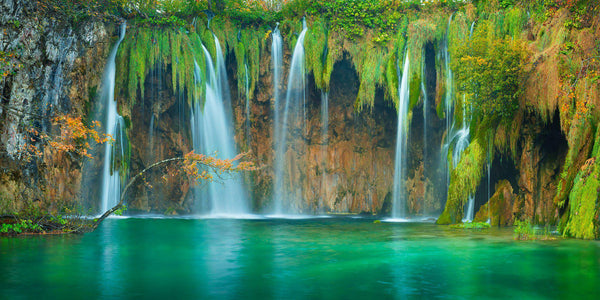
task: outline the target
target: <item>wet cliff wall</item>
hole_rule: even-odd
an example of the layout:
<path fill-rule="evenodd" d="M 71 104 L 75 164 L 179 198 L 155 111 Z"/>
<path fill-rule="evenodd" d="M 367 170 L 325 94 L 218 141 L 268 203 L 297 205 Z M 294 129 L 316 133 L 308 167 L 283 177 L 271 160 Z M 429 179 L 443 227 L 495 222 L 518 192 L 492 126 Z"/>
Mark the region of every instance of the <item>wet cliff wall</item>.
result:
<path fill-rule="evenodd" d="M 98 88 L 109 48 L 116 33 L 115 27 L 98 18 L 92 18 L 75 23 L 59 14 L 48 14 L 46 8 L 33 1 L 4 0 L 0 2 L 0 45 L 2 76 L 0 80 L 0 148 L 0 164 L 2 168 L 0 179 L 0 213 L 16 212 L 33 203 L 35 208 L 44 211 L 57 211 L 66 206 L 71 208 L 81 203 L 92 204 L 94 200 L 80 198 L 83 158 L 57 153 L 36 143 L 32 130 L 50 135 L 57 134 L 50 119 L 58 115 L 88 116 Z M 29 153 L 32 146 L 37 154 L 33 158 Z"/>

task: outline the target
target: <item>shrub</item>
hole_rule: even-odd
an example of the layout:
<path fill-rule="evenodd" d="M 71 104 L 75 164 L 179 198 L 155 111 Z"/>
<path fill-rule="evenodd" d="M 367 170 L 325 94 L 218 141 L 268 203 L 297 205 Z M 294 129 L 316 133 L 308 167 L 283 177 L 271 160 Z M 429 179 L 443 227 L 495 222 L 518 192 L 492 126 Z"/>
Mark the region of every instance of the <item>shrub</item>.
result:
<path fill-rule="evenodd" d="M 508 121 L 512 119 L 514 113 L 518 108 L 518 99 L 521 93 L 521 83 L 524 76 L 524 66 L 527 52 L 523 43 L 517 40 L 490 37 L 485 28 L 471 39 L 458 46 L 456 52 L 456 58 L 452 62 L 452 67 L 455 72 L 455 79 L 458 92 L 463 94 L 473 107 L 473 120 L 484 120 L 496 125 L 498 121 Z"/>

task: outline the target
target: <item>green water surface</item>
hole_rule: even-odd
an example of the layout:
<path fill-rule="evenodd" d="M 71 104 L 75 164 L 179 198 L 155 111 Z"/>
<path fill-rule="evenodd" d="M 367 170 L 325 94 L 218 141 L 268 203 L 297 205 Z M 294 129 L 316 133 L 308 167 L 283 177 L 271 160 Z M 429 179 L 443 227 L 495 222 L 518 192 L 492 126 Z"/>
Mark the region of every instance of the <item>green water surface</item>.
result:
<path fill-rule="evenodd" d="M 274 219 L 246 220 L 222 219 L 108 219 L 95 232 L 83 235 L 0 238 L 0 299 L 112 299 L 116 298 L 167 299 L 189 298 L 195 299 L 414 299 L 448 298 L 453 299 L 542 299 L 547 298 L 600 299 L 600 244 L 595 241 L 564 240 L 552 241 L 515 241 L 510 230 L 467 231 L 424 223 L 375 223 L 369 219 L 338 218 L 294 220 Z"/>

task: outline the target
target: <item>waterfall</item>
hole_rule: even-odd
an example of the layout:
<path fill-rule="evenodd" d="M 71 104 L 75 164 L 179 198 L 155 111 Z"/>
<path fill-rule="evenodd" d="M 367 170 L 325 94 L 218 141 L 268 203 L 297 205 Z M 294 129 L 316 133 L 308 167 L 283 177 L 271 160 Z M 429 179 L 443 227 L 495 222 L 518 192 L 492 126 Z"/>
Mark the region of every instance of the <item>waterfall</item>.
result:
<path fill-rule="evenodd" d="M 329 107 L 328 92 L 321 92 L 321 112 L 322 134 L 322 154 L 323 158 L 322 167 L 322 183 L 322 196 L 319 200 L 319 205 L 318 210 L 321 214 L 324 210 L 323 206 L 328 195 L 327 190 L 328 185 L 327 178 L 327 157 L 328 139 Z"/>
<path fill-rule="evenodd" d="M 273 92 L 275 107 L 277 108 L 280 100 L 279 98 L 280 90 L 280 81 L 282 64 L 283 48 L 283 42 L 278 27 L 278 23 L 276 27 L 273 31 L 272 36 L 272 44 L 271 51 L 273 74 Z M 277 109 L 275 111 L 275 116 L 277 119 L 279 115 Z"/>
<path fill-rule="evenodd" d="M 409 94 L 409 72 L 410 68 L 408 50 L 405 56 L 402 74 L 402 78 L 398 90 L 399 96 L 397 133 L 394 175 L 393 190 L 392 197 L 393 195 L 392 218 L 395 219 L 406 218 L 406 196 L 404 192 L 406 160 L 407 145 L 408 137 L 408 116 Z"/>
<path fill-rule="evenodd" d="M 213 65 L 213 61 L 207 49 L 203 46 L 204 53 L 206 58 L 206 94 L 203 107 L 197 98 L 194 102 L 191 113 L 191 127 L 194 152 L 202 154 L 214 155 L 222 159 L 230 159 L 237 155 L 234 139 L 233 128 L 231 117 L 231 109 L 227 107 L 231 105 L 226 71 L 219 41 L 215 35 L 217 70 Z M 209 182 L 204 190 L 196 191 L 197 200 L 208 201 L 210 205 L 210 215 L 215 216 L 244 215 L 250 211 L 242 179 L 239 174 L 233 174 L 223 182 Z M 194 70 L 197 84 L 200 84 L 199 79 L 201 70 L 196 62 Z"/>
<path fill-rule="evenodd" d="M 450 66 L 449 41 L 449 37 L 450 27 L 452 19 L 452 14 L 449 18 L 448 23 L 446 36 L 442 48 L 442 52 L 444 59 L 444 66 L 446 78 L 445 87 L 446 87 L 444 99 L 445 108 L 446 124 L 446 134 L 449 135 L 452 129 L 453 121 L 453 83 L 453 75 Z"/>
<path fill-rule="evenodd" d="M 100 100 L 104 107 L 106 116 L 104 126 L 106 134 L 112 137 L 115 141 L 111 143 L 108 142 L 104 144 L 104 155 L 102 179 L 101 213 L 105 212 L 116 205 L 120 201 L 121 187 L 121 180 L 117 165 L 118 159 L 116 159 L 119 154 L 122 159 L 124 148 L 123 142 L 124 136 L 123 120 L 117 111 L 117 103 L 114 98 L 116 65 L 115 61 L 118 48 L 124 38 L 126 30 L 126 22 L 121 25 L 119 39 L 111 51 L 105 68 L 100 95 Z M 119 145 L 121 152 L 117 153 Z"/>
<path fill-rule="evenodd" d="M 282 67 L 283 43 L 278 27 L 279 23 L 277 25 L 273 31 L 272 36 L 272 41 L 271 52 L 273 73 L 273 77 L 272 79 L 274 104 L 273 108 L 274 114 L 274 126 L 273 130 L 274 134 L 273 144 L 273 148 L 277 150 L 280 131 L 281 118 L 280 113 L 280 84 Z M 278 181 L 276 178 L 283 175 L 282 166 L 280 168 L 274 167 L 274 196 L 273 198 L 274 212 L 279 213 L 282 211 L 280 200 L 283 193 L 277 191 L 281 191 L 283 183 Z M 279 153 L 275 153 L 275 164 L 282 164 L 283 157 L 278 157 Z"/>
<path fill-rule="evenodd" d="M 441 156 L 441 160 L 446 182 L 446 190 L 448 190 L 450 183 L 450 177 L 451 169 L 448 160 L 448 154 L 450 149 L 451 137 L 453 134 L 453 115 L 454 111 L 453 106 L 453 78 L 450 66 L 449 41 L 449 37 L 450 27 L 453 15 L 451 15 L 448 20 L 447 31 L 445 38 L 442 45 L 442 56 L 444 61 L 445 79 L 445 88 L 444 103 L 446 124 L 446 128 L 444 140 L 444 144 L 442 147 Z"/>
<path fill-rule="evenodd" d="M 150 159 L 147 161 L 152 162 L 153 156 L 154 156 L 153 149 L 154 141 L 154 137 L 155 129 L 154 131 L 155 125 L 155 116 L 153 112 L 151 118 L 151 119 L 149 127 L 149 150 L 148 148 Z"/>
<path fill-rule="evenodd" d="M 471 38 L 473 34 L 474 28 L 476 22 L 474 21 L 473 21 L 470 27 L 470 31 L 469 38 Z"/>
<path fill-rule="evenodd" d="M 290 132 L 303 132 L 305 121 L 305 113 L 304 109 L 305 101 L 305 69 L 304 48 L 303 44 L 305 35 L 307 31 L 305 20 L 303 18 L 303 29 L 299 36 L 295 46 L 290 67 L 285 104 L 284 106 L 276 100 L 275 107 L 276 114 L 275 127 L 275 148 L 273 205 L 275 214 L 296 212 L 289 207 L 299 202 L 297 202 L 302 195 L 299 184 L 294 183 L 292 167 L 285 157 L 287 150 L 287 145 L 288 125 L 291 126 Z M 287 204 L 284 208 L 284 198 L 287 198 Z M 287 189 L 285 183 L 286 179 L 288 180 Z M 295 130 L 300 127 L 299 131 Z"/>
<path fill-rule="evenodd" d="M 490 205 L 489 201 L 491 197 L 491 175 L 492 153 L 492 149 L 493 145 L 492 138 L 491 134 L 488 138 L 487 160 L 487 199 L 488 203 L 487 207 L 488 219 L 487 221 L 489 225 L 491 222 Z"/>
<path fill-rule="evenodd" d="M 245 103 L 246 125 L 246 140 L 248 147 L 250 144 L 250 129 L 251 125 L 250 116 L 250 96 L 249 98 L 250 93 L 248 68 L 248 65 L 245 61 L 244 65 L 245 69 L 245 98 L 246 102 Z"/>
<path fill-rule="evenodd" d="M 460 161 L 461 156 L 465 149 L 469 146 L 470 142 L 470 110 L 466 106 L 466 96 L 463 96 L 463 106 L 462 110 L 463 114 L 463 123 L 461 129 L 457 131 L 449 140 L 448 148 L 454 145 L 452 155 L 452 165 L 449 171 L 457 167 L 457 166 Z M 468 201 L 463 220 L 463 222 L 471 222 L 474 217 L 474 207 L 475 197 L 472 195 L 470 195 Z"/>
<path fill-rule="evenodd" d="M 475 199 L 474 195 L 470 195 L 468 199 L 467 206 L 465 212 L 465 216 L 462 221 L 465 222 L 472 222 L 474 218 L 474 209 Z"/>
<path fill-rule="evenodd" d="M 426 79 L 426 73 L 425 61 L 424 57 L 426 56 L 424 52 L 422 56 L 423 58 L 421 74 L 421 87 L 420 85 L 421 90 L 423 107 L 423 165 L 425 169 L 425 162 L 428 157 L 428 147 L 427 142 L 428 134 L 427 130 L 428 120 L 428 98 L 427 91 L 425 83 Z"/>

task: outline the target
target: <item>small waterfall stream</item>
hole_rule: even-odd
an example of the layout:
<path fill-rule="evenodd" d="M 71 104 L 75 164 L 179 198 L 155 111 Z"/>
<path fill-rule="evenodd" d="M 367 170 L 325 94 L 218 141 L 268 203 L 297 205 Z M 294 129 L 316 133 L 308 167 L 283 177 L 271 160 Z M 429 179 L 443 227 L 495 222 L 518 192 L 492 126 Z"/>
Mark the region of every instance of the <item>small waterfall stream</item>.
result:
<path fill-rule="evenodd" d="M 272 33 L 272 42 L 271 51 L 273 78 L 273 96 L 274 126 L 273 130 L 274 134 L 273 145 L 273 149 L 277 149 L 279 145 L 277 144 L 280 139 L 279 135 L 281 134 L 280 130 L 281 118 L 280 105 L 281 107 L 280 91 L 283 51 L 283 41 L 277 24 Z M 280 199 L 281 201 L 282 194 L 281 190 L 284 183 L 276 178 L 281 178 L 283 171 L 281 165 L 278 169 L 277 163 L 282 164 L 283 157 L 278 157 L 279 153 L 275 152 L 274 181 L 274 187 L 273 208 L 275 213 L 280 213 L 282 209 Z"/>
<path fill-rule="evenodd" d="M 202 108 L 201 101 L 194 101 L 191 114 L 191 124 L 194 150 L 198 153 L 213 155 L 222 159 L 230 159 L 237 155 L 232 128 L 231 111 L 226 105 L 231 105 L 226 70 L 219 40 L 215 37 L 217 69 L 213 65 L 213 61 L 207 49 L 203 46 L 204 53 L 206 58 L 206 97 Z M 209 182 L 206 188 L 195 192 L 201 199 L 195 199 L 210 202 L 210 216 L 224 216 L 249 214 L 249 206 L 242 179 L 238 173 L 225 178 L 226 184 L 219 182 Z M 196 78 L 200 78 L 201 68 L 195 63 Z"/>
<path fill-rule="evenodd" d="M 399 95 L 398 114 L 398 121 L 395 158 L 394 178 L 392 195 L 393 199 L 392 206 L 392 219 L 403 219 L 407 217 L 406 210 L 405 180 L 406 166 L 406 159 L 408 136 L 408 116 L 409 94 L 409 75 L 410 65 L 408 51 L 405 56 L 403 67 L 402 76 L 398 90 Z"/>
<path fill-rule="evenodd" d="M 249 147 L 250 143 L 250 131 L 251 127 L 250 110 L 250 86 L 248 65 L 246 61 L 244 64 L 245 72 L 244 84 L 245 90 L 244 88 L 245 96 L 245 104 L 246 126 L 246 142 Z"/>
<path fill-rule="evenodd" d="M 294 167 L 286 158 L 288 135 L 288 131 L 303 134 L 306 121 L 305 111 L 306 93 L 306 76 L 305 65 L 304 40 L 307 30 L 305 21 L 303 18 L 303 29 L 298 38 L 293 53 L 289 72 L 285 105 L 277 103 L 275 109 L 280 114 L 276 118 L 275 133 L 274 193 L 273 193 L 274 214 L 295 213 L 298 211 L 292 207 L 300 202 L 302 194 L 300 185 L 295 180 L 292 168 Z"/>
<path fill-rule="evenodd" d="M 104 144 L 104 154 L 102 178 L 101 214 L 105 212 L 116 205 L 120 201 L 121 185 L 121 180 L 118 168 L 116 164 L 118 162 L 117 155 L 124 156 L 124 144 L 123 146 L 124 129 L 123 118 L 117 113 L 117 103 L 114 98 L 115 81 L 116 65 L 115 61 L 118 48 L 124 38 L 126 30 L 126 22 L 121 25 L 119 39 L 111 51 L 105 68 L 100 95 L 100 100 L 104 106 L 106 116 L 104 126 L 106 134 L 112 137 L 116 141 L 112 142 L 108 142 Z M 119 149 L 121 153 L 117 153 Z"/>
<path fill-rule="evenodd" d="M 428 124 L 428 104 L 429 106 L 428 99 L 427 90 L 425 82 L 426 80 L 426 72 L 425 59 L 423 59 L 421 73 L 421 86 L 420 84 L 422 98 L 423 112 L 423 163 L 425 169 L 425 161 L 427 161 L 429 153 L 428 150 L 428 143 L 427 145 L 428 138 L 428 134 L 427 130 Z M 423 50 L 423 57 L 425 57 L 425 54 Z"/>
<path fill-rule="evenodd" d="M 321 132 L 322 140 L 322 167 L 321 171 L 322 177 L 321 186 L 322 195 L 319 199 L 318 213 L 324 213 L 324 200 L 327 199 L 328 194 L 327 169 L 328 162 L 327 157 L 328 138 L 329 116 L 329 105 L 328 92 L 321 91 L 321 112 L 322 134 Z"/>
<path fill-rule="evenodd" d="M 463 106 L 462 110 L 463 114 L 463 123 L 461 129 L 454 134 L 449 141 L 450 143 L 449 148 L 453 142 L 454 144 L 452 155 L 452 165 L 449 170 L 456 168 L 460 160 L 462 154 L 470 144 L 470 109 L 467 108 L 466 102 L 466 98 L 467 97 L 463 96 Z M 475 199 L 474 195 L 470 195 L 466 207 L 463 222 L 471 222 L 474 217 L 474 205 Z"/>

